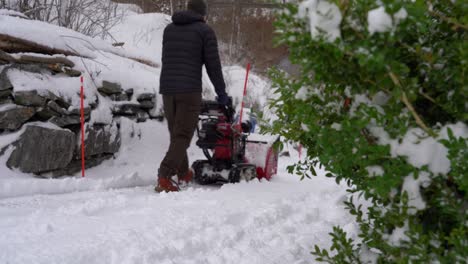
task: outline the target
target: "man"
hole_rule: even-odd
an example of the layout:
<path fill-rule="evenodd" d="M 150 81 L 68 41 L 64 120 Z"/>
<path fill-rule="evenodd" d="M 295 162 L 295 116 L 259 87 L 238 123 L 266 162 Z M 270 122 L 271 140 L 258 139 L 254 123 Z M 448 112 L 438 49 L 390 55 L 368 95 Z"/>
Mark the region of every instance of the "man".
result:
<path fill-rule="evenodd" d="M 207 6 L 204 0 L 189 0 L 188 5 L 188 10 L 175 13 L 172 18 L 173 23 L 169 24 L 165 29 L 163 37 L 162 69 L 160 79 L 160 92 L 163 97 L 164 109 L 170 134 L 170 146 L 159 168 L 158 183 L 155 189 L 156 192 L 169 192 L 178 191 L 178 184 L 172 181 L 172 176 L 177 175 L 179 183 L 190 182 L 194 174 L 189 168 L 187 149 L 189 147 L 198 122 L 198 117 L 201 109 L 202 93 L 202 66 L 205 65 L 209 76 L 215 88 L 218 98 L 218 103 L 227 104 L 229 99 L 225 91 L 225 87 L 219 55 L 216 34 L 205 22 Z"/>

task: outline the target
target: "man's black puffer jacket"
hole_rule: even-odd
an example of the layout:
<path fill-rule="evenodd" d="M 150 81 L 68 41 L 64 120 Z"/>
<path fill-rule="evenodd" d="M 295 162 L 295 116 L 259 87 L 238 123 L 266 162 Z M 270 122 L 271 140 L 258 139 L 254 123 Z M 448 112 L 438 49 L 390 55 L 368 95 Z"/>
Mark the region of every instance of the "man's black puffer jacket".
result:
<path fill-rule="evenodd" d="M 199 14 L 192 11 L 183 11 L 174 14 L 172 18 L 173 23 L 169 24 L 165 29 L 163 39 L 162 68 L 160 79 L 160 93 L 165 95 L 202 92 L 202 66 L 205 64 L 208 74 L 215 88 L 218 95 L 226 95 L 225 87 L 219 55 L 217 40 L 215 33 L 205 22 L 203 17 Z"/>

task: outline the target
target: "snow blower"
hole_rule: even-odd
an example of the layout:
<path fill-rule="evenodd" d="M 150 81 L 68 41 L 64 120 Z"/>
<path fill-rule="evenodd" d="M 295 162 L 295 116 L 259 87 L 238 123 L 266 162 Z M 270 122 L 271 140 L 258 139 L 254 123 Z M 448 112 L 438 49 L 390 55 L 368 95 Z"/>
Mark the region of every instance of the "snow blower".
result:
<path fill-rule="evenodd" d="M 242 118 L 244 103 L 243 102 L 238 120 L 235 117 L 235 111 L 232 104 L 232 97 L 229 104 L 225 105 L 220 104 L 215 101 L 203 101 L 197 129 L 198 139 L 196 143 L 202 150 L 207 160 L 199 160 L 194 162 L 192 166 L 194 173 L 194 179 L 198 184 L 235 183 L 242 180 L 249 181 L 256 178 L 264 178 L 268 180 L 277 172 L 278 153 L 273 146 L 278 137 L 273 137 L 261 135 L 251 134 L 252 124 L 249 120 L 243 121 Z M 248 66 L 247 71 L 246 83 L 244 89 L 244 98 L 246 91 L 249 68 Z"/>

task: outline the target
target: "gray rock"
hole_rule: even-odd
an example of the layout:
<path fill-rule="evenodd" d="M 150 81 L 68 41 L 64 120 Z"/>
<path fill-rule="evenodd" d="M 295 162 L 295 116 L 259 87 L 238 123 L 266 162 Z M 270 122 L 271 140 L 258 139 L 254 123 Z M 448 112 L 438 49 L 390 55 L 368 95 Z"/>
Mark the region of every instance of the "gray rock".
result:
<path fill-rule="evenodd" d="M 142 93 L 144 94 L 140 94 L 137 98 L 138 101 L 145 101 L 147 100 L 151 101 L 155 99 L 156 97 L 157 96 L 153 93 Z"/>
<path fill-rule="evenodd" d="M 114 101 L 129 101 L 129 98 L 127 94 L 123 93 L 121 94 L 114 94 L 110 96 L 110 99 Z"/>
<path fill-rule="evenodd" d="M 132 88 L 125 90 L 125 92 L 128 96 L 130 99 L 134 93 L 134 89 Z"/>
<path fill-rule="evenodd" d="M 32 91 L 22 91 L 14 92 L 13 96 L 14 98 L 15 103 L 19 105 L 28 106 L 41 107 L 45 105 L 47 99 L 45 97 L 41 96 L 37 93 L 38 92 L 34 90 Z"/>
<path fill-rule="evenodd" d="M 3 110 L 0 110 L 0 129 L 13 131 L 18 129 L 28 120 L 33 117 L 36 112 L 35 108 L 29 107 L 23 107 L 12 105 L 9 107 L 3 107 Z"/>
<path fill-rule="evenodd" d="M 46 121 L 54 117 L 59 117 L 60 115 L 60 114 L 52 110 L 48 107 L 40 107 L 42 108 L 38 108 L 37 111 L 36 115 L 40 120 L 45 121 Z"/>
<path fill-rule="evenodd" d="M 6 98 L 11 96 L 12 95 L 12 91 L 11 89 L 8 89 L 4 90 L 0 90 L 0 98 Z"/>
<path fill-rule="evenodd" d="M 71 106 L 71 104 L 61 97 L 60 97 L 49 91 L 47 91 L 43 97 L 49 100 L 53 101 L 62 108 L 67 109 Z"/>
<path fill-rule="evenodd" d="M 140 101 L 140 107 L 143 109 L 153 109 L 155 107 L 155 103 L 153 101 L 149 101 L 145 100 L 146 101 Z"/>
<path fill-rule="evenodd" d="M 67 121 L 59 121 L 58 123 L 57 120 L 61 120 L 61 116 L 68 115 L 69 115 L 69 112 L 61 107 L 54 101 L 49 101 L 45 107 L 41 107 L 37 109 L 37 111 L 36 115 L 40 120 L 44 121 L 48 120 L 52 118 L 57 122 L 54 122 L 54 123 L 62 127 L 64 126 L 60 125 L 64 122 L 67 123 Z"/>
<path fill-rule="evenodd" d="M 98 155 L 109 154 L 114 154 L 118 152 L 120 148 L 121 142 L 120 131 L 115 122 L 113 124 L 105 126 L 91 126 L 87 125 L 85 128 L 86 134 L 87 136 L 85 142 L 85 156 L 90 157 Z M 77 148 L 76 156 L 81 156 L 81 146 Z M 77 137 L 77 141 L 80 142 L 80 132 Z"/>
<path fill-rule="evenodd" d="M 103 83 L 102 87 L 99 87 L 98 90 L 100 92 L 107 95 L 118 94 L 122 93 L 123 89 L 122 91 L 121 85 L 117 83 L 113 83 L 108 81 L 103 81 Z"/>
<path fill-rule="evenodd" d="M 66 130 L 59 130 L 35 126 L 28 126 L 17 142 L 12 144 L 15 148 L 7 162 L 7 166 L 10 168 L 16 168 L 25 173 L 31 173 L 38 174 L 64 168 L 71 162 L 76 144 L 75 139 L 75 134 Z"/>
<path fill-rule="evenodd" d="M 13 104 L 14 104 L 13 100 L 11 98 L 5 97 L 7 98 L 1 98 L 0 96 L 0 105 Z"/>
<path fill-rule="evenodd" d="M 0 72 L 0 91 L 5 90 L 13 89 L 13 86 L 10 81 L 7 75 L 7 73 L 8 67 L 4 69 Z"/>
<path fill-rule="evenodd" d="M 136 118 L 137 122 L 144 122 L 149 119 L 149 117 L 148 113 L 144 112 L 145 111 L 140 111 L 139 113 L 138 111 Z"/>
<path fill-rule="evenodd" d="M 49 100 L 58 100 L 59 98 L 58 96 L 53 93 L 49 91 L 45 91 L 47 92 L 44 92 L 41 96 Z"/>
<path fill-rule="evenodd" d="M 113 106 L 112 110 L 113 114 L 118 115 L 127 115 L 125 116 L 131 115 L 135 115 L 140 112 L 142 111 L 140 105 L 141 104 L 137 104 L 129 103 L 127 104 L 117 104 Z"/>
<path fill-rule="evenodd" d="M 26 71 L 28 72 L 41 74 L 48 73 L 51 71 L 47 68 L 47 65 L 34 63 L 32 64 L 15 64 L 11 67 L 18 69 L 22 71 Z"/>
<path fill-rule="evenodd" d="M 58 99 L 54 100 L 59 106 L 65 109 L 67 109 L 72 105 L 70 104 L 72 103 L 68 102 L 62 98 L 59 97 Z"/>
<path fill-rule="evenodd" d="M 71 115 L 69 116 L 64 116 L 58 117 L 60 116 L 55 116 L 50 119 L 50 122 L 60 127 L 64 127 L 72 125 L 77 125 L 81 123 L 81 121 L 80 116 L 76 115 Z"/>
<path fill-rule="evenodd" d="M 64 67 L 63 69 L 64 73 L 71 77 L 78 77 L 82 75 L 82 72 L 68 67 Z"/>
<path fill-rule="evenodd" d="M 47 103 L 47 107 L 59 114 L 62 115 L 69 115 L 70 113 L 66 110 L 61 107 L 54 101 L 50 101 Z"/>
<path fill-rule="evenodd" d="M 70 116 L 71 115 L 76 115 L 80 116 L 81 114 L 81 109 L 79 108 L 75 108 L 69 111 Z M 85 107 L 84 110 L 84 114 L 85 116 L 89 116 L 91 112 L 91 108 L 89 107 Z"/>

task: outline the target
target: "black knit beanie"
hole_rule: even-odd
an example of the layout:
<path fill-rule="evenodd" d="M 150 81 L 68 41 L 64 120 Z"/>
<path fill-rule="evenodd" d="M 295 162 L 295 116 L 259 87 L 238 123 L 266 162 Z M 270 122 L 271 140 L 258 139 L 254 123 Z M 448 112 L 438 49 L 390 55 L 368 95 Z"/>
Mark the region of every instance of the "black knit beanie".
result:
<path fill-rule="evenodd" d="M 198 13 L 202 15 L 202 16 L 206 16 L 207 14 L 207 6 L 205 1 L 203 0 L 190 0 L 188 3 L 188 10 L 190 10 Z"/>

